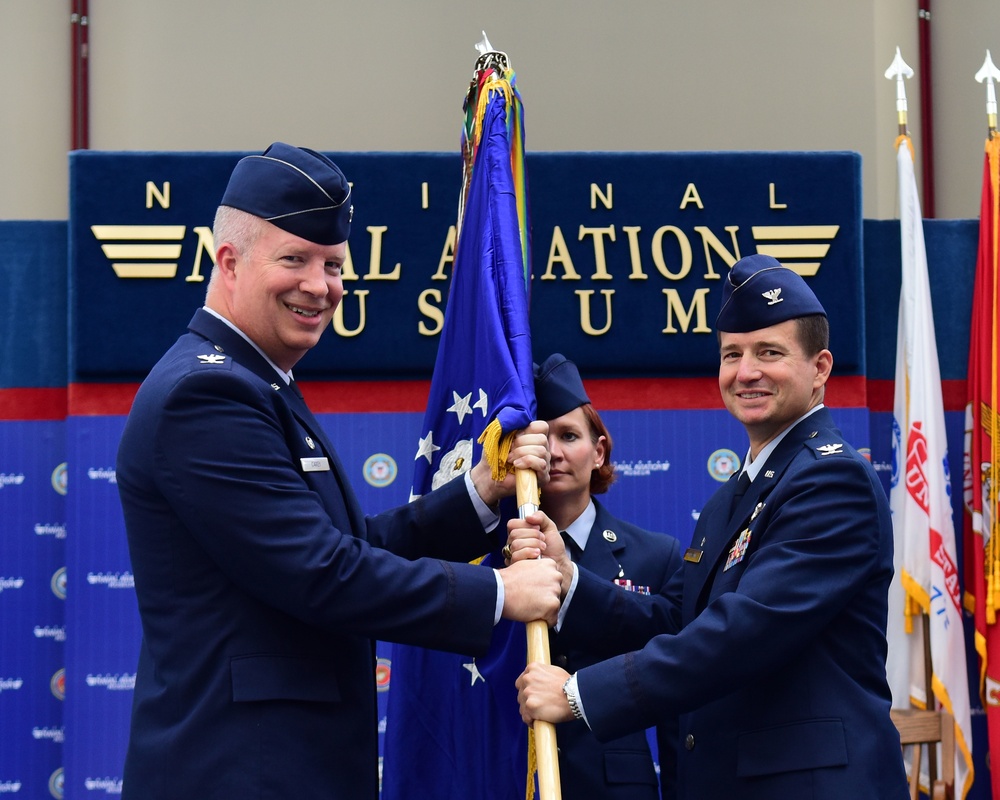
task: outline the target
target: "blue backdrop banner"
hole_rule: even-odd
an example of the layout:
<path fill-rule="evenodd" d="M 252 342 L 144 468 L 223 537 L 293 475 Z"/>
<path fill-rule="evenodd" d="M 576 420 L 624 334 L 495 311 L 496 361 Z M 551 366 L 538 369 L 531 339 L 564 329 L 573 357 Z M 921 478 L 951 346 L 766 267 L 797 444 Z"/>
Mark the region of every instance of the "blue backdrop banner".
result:
<path fill-rule="evenodd" d="M 532 333 L 536 353 L 570 353 L 587 374 L 614 375 L 714 375 L 715 339 L 712 327 L 720 303 L 722 279 L 737 258 L 757 252 L 770 253 L 805 276 L 838 324 L 833 339 L 841 375 L 863 374 L 863 309 L 860 156 L 852 153 L 741 153 L 529 154 L 527 158 L 533 246 Z M 141 378 L 173 341 L 203 299 L 213 257 L 212 216 L 240 153 L 74 153 L 70 156 L 72 371 L 76 380 L 132 380 Z M 330 153 L 352 182 L 355 207 L 349 259 L 344 271 L 346 293 L 330 334 L 296 368 L 298 379 L 428 376 L 433 366 L 449 284 L 462 162 L 458 154 Z"/>

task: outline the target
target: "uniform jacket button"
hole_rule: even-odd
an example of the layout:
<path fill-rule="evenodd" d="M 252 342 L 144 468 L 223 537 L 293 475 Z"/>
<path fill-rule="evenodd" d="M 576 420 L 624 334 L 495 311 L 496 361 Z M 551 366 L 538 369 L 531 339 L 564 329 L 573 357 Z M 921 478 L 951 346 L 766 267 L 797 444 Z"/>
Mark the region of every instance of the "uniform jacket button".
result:
<path fill-rule="evenodd" d="M 685 736 L 684 745 L 685 749 L 689 751 L 693 750 L 695 746 L 695 739 L 694 735 L 689 733 Z"/>
<path fill-rule="evenodd" d="M 566 655 L 560 654 L 553 659 L 553 663 L 561 668 L 566 669 L 568 665 L 568 659 Z"/>

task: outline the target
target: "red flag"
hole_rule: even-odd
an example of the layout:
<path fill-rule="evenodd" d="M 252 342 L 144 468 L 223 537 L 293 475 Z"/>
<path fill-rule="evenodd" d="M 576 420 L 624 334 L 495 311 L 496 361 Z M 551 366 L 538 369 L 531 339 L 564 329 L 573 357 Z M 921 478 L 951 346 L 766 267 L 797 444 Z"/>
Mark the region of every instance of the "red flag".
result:
<path fill-rule="evenodd" d="M 1000 471 L 1000 437 L 995 435 L 998 393 L 997 327 L 998 323 L 998 235 L 1000 231 L 1000 136 L 994 135 L 986 144 L 981 202 L 979 242 L 971 324 L 964 467 L 967 592 L 966 605 L 974 607 L 976 634 L 975 646 L 980 657 L 982 702 L 987 714 L 990 752 L 1000 752 L 1000 623 L 997 612 L 1000 607 L 1000 541 L 998 537 L 997 494 Z M 992 769 L 992 796 L 1000 799 L 1000 768 Z"/>

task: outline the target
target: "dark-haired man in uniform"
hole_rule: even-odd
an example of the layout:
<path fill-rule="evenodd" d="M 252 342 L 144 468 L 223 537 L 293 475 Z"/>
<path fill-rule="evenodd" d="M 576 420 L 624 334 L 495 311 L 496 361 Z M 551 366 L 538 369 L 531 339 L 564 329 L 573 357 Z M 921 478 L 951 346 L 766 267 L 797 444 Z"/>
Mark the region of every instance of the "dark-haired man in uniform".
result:
<path fill-rule="evenodd" d="M 600 739 L 610 739 L 680 712 L 679 796 L 683 800 L 840 800 L 902 800 L 907 794 L 898 735 L 890 719 L 890 695 L 885 676 L 887 595 L 892 569 L 892 532 L 887 498 L 870 463 L 843 440 L 822 400 L 832 366 L 826 312 L 804 281 L 772 258 L 756 254 L 736 262 L 727 279 L 717 325 L 720 348 L 719 385 L 727 410 L 743 424 L 750 442 L 743 472 L 718 490 L 703 508 L 682 568 L 663 596 L 644 603 L 621 592 L 616 596 L 584 570 L 568 566 L 557 535 L 544 517 L 528 518 L 543 525 L 542 544 L 528 527 L 512 532 L 508 545 L 527 556 L 543 548 L 563 564 L 564 584 L 576 578 L 559 637 L 610 637 L 637 650 L 569 674 L 555 667 L 532 663 L 518 680 L 522 717 L 557 722 L 583 718 Z"/>

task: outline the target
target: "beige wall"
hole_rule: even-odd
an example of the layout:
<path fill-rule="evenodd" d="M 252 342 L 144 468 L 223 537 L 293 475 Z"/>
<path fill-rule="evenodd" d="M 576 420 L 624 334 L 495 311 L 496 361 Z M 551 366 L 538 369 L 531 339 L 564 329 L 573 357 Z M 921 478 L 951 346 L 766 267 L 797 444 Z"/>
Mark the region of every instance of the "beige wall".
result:
<path fill-rule="evenodd" d="M 919 71 L 916 0 L 620 0 L 506 0 L 500 3 L 477 0 L 283 0 L 90 0 L 90 146 L 102 150 L 259 150 L 278 139 L 323 150 L 455 150 L 458 144 L 461 99 L 472 73 L 481 28 L 512 60 L 525 101 L 528 150 L 855 150 L 863 155 L 865 217 L 890 218 L 896 214 L 894 85 L 882 76 L 898 44 L 910 66 Z M 65 0 L 0 0 L 0 219 L 64 219 L 67 215 L 67 152 L 70 141 L 70 3 Z M 977 217 L 982 145 L 985 134 L 985 90 L 973 78 L 990 46 L 1000 63 L 1000 11 L 995 0 L 952 0 L 933 4 L 932 35 L 937 217 Z M 918 75 L 907 83 L 911 129 L 919 149 L 921 130 Z"/>

